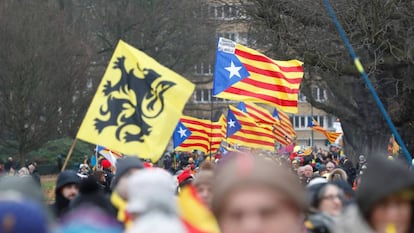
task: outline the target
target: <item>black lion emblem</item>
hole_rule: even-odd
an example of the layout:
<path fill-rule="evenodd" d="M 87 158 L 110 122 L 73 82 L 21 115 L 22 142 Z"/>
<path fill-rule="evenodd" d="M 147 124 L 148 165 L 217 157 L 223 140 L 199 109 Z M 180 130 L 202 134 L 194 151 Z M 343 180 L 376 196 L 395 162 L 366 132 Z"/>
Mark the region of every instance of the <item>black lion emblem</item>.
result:
<path fill-rule="evenodd" d="M 144 120 L 158 117 L 164 111 L 164 93 L 176 84 L 170 81 L 159 81 L 160 75 L 152 69 L 145 69 L 141 70 L 137 63 L 137 70 L 144 75 L 143 79 L 134 75 L 134 69 L 126 70 L 125 65 L 125 57 L 123 56 L 118 58 L 114 64 L 113 69 L 119 69 L 121 72 L 121 78 L 117 83 L 113 84 L 108 80 L 104 86 L 103 93 L 107 98 L 106 109 L 103 104 L 100 108 L 100 113 L 105 120 L 95 118 L 95 127 L 99 134 L 106 128 L 112 126 L 117 126 L 116 137 L 121 142 L 121 132 L 126 131 L 123 135 L 123 141 L 128 142 L 135 141 L 144 142 L 143 136 L 151 134 L 151 126 Z M 139 132 L 131 131 L 124 129 L 128 126 L 135 126 L 139 127 Z"/>

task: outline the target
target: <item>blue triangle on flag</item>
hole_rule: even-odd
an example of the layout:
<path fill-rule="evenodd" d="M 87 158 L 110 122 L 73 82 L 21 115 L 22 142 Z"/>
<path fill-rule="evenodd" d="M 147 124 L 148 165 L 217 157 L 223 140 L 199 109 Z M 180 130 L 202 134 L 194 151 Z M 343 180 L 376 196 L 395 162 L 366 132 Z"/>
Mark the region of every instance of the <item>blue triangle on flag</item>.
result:
<path fill-rule="evenodd" d="M 280 118 L 278 112 L 276 108 L 275 107 L 272 115 L 275 119 L 280 120 Z"/>
<path fill-rule="evenodd" d="M 313 117 L 308 117 L 308 127 L 314 127 L 315 125 L 313 119 Z"/>
<path fill-rule="evenodd" d="M 238 109 L 245 113 L 247 113 L 247 109 L 245 103 L 244 102 L 240 102 L 237 106 Z"/>
<path fill-rule="evenodd" d="M 174 131 L 173 136 L 173 147 L 175 148 L 179 146 L 191 135 L 191 131 L 180 121 L 179 121 Z"/>
<path fill-rule="evenodd" d="M 241 125 L 239 121 L 237 119 L 233 112 L 229 109 L 228 108 L 227 121 L 227 130 L 226 136 L 227 138 L 231 136 L 241 129 Z"/>
<path fill-rule="evenodd" d="M 226 39 L 220 38 L 218 44 L 216 55 L 216 61 L 214 71 L 213 94 L 214 96 L 224 91 L 234 84 L 244 79 L 245 78 L 249 77 L 249 73 L 242 63 L 233 52 L 223 49 L 219 49 L 220 46 L 227 46 L 225 45 L 219 45 Z M 230 48 L 231 50 L 235 48 Z"/>

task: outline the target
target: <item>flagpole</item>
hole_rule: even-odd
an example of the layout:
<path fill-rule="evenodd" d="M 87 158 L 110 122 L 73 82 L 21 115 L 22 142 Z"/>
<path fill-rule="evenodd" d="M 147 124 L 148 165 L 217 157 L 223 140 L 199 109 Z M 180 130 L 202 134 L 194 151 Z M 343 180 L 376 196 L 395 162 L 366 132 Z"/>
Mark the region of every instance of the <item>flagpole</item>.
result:
<path fill-rule="evenodd" d="M 403 140 L 397 130 L 389 115 L 386 110 L 376 91 L 363 67 L 352 46 L 348 39 L 342 26 L 336 16 L 335 12 L 330 4 L 329 0 L 322 0 L 335 26 L 347 48 L 350 55 L 354 63 L 354 64 L 372 95 L 379 109 L 388 125 L 393 133 L 395 138 L 400 145 L 407 160 L 412 169 L 412 158 Z"/>
<path fill-rule="evenodd" d="M 65 170 L 69 160 L 70 159 L 78 140 L 79 139 L 75 138 L 67 155 L 65 161 L 61 170 L 61 172 Z"/>
<path fill-rule="evenodd" d="M 211 162 L 212 154 L 212 141 L 213 125 L 213 117 L 214 101 L 213 90 L 212 88 L 210 95 L 211 93 L 211 104 L 210 108 L 211 106 L 210 117 L 210 142 L 209 140 L 210 148 L 209 146 L 210 151 L 209 158 L 210 156 L 210 160 Z"/>

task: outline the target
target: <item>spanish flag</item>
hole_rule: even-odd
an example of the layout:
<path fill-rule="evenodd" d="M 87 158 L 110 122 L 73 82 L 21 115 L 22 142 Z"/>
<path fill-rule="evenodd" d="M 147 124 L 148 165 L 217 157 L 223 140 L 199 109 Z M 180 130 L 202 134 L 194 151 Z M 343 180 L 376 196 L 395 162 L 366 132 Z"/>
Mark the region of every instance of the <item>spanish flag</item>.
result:
<path fill-rule="evenodd" d="M 198 196 L 196 191 L 193 186 L 185 186 L 181 191 L 179 195 L 178 202 L 181 218 L 186 228 L 188 233 L 220 233 L 220 230 L 216 220 L 212 213 L 208 208 L 201 200 Z"/>
<path fill-rule="evenodd" d="M 262 54 L 254 50 L 224 38 L 219 38 L 214 72 L 213 95 L 217 97 L 239 101 L 255 102 L 268 104 L 286 112 L 293 113 L 297 112 L 299 88 L 302 80 L 303 74 L 302 62 L 297 60 L 281 61 L 273 60 Z"/>
<path fill-rule="evenodd" d="M 187 101 L 193 92 L 195 86 L 183 77 L 162 65 L 141 51 L 120 40 L 116 48 L 100 84 L 77 134 L 77 138 L 95 144 L 99 144 L 127 155 L 135 155 L 155 162 L 159 159 L 166 147 Z"/>

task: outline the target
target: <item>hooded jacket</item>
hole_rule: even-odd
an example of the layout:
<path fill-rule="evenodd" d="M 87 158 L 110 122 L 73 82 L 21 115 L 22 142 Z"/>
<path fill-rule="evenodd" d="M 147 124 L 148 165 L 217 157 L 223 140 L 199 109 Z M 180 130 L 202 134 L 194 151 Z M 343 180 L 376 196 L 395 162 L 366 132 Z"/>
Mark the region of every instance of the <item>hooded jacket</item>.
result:
<path fill-rule="evenodd" d="M 362 180 L 356 194 L 356 198 L 358 206 L 350 206 L 341 218 L 336 228 L 337 229 L 336 233 L 354 232 L 363 233 L 372 233 L 374 232 L 367 222 L 375 205 L 388 196 L 407 190 L 414 190 L 414 174 L 408 167 L 397 161 L 391 161 L 377 156 L 372 158 L 368 161 L 370 165 L 366 172 L 362 177 Z M 413 232 L 414 214 L 412 214 L 412 224 L 409 232 Z"/>
<path fill-rule="evenodd" d="M 71 171 L 67 170 L 69 171 L 64 171 L 60 173 L 57 179 L 55 191 L 55 196 L 56 200 L 55 203 L 50 206 L 50 207 L 52 211 L 55 215 L 58 218 L 62 217 L 68 210 L 69 204 L 70 204 L 70 200 L 69 200 L 62 195 L 61 189 L 65 186 L 71 184 L 78 184 L 80 183 L 80 179 L 74 171 Z"/>

